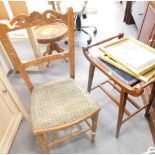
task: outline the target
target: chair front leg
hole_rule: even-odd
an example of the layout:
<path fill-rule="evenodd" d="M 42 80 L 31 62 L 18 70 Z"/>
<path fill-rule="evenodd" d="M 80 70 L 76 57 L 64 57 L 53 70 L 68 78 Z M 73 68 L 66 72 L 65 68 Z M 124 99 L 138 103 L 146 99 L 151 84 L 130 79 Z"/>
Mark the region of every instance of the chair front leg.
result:
<path fill-rule="evenodd" d="M 37 137 L 42 146 L 45 153 L 49 153 L 49 149 L 48 144 L 47 142 L 44 134 L 38 134 Z"/>
<path fill-rule="evenodd" d="M 117 139 L 119 136 L 121 125 L 122 125 L 123 115 L 125 111 L 125 107 L 127 99 L 128 94 L 126 92 L 122 91 L 121 92 L 120 102 L 119 109 L 118 117 L 117 126 L 116 135 Z"/>
<path fill-rule="evenodd" d="M 90 63 L 89 71 L 88 84 L 87 91 L 90 92 L 91 90 L 92 83 L 94 75 L 95 67 L 94 65 Z"/>
<path fill-rule="evenodd" d="M 95 112 L 97 113 L 91 118 L 92 120 L 92 134 L 91 132 L 92 135 L 91 142 L 94 143 L 96 139 L 96 132 L 98 119 L 99 112 Z"/>

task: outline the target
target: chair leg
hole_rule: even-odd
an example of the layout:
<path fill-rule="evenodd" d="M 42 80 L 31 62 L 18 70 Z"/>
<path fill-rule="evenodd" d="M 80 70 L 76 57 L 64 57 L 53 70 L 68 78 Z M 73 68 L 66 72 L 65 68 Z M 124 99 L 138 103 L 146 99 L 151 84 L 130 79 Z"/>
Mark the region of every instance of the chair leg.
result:
<path fill-rule="evenodd" d="M 129 94 L 125 93 L 127 92 L 121 91 L 120 103 L 119 108 L 118 119 L 117 124 L 116 137 L 118 138 L 119 137 L 120 129 L 122 124 L 123 116 L 125 109 L 126 102 L 127 100 L 127 95 Z"/>
<path fill-rule="evenodd" d="M 92 40 L 92 37 L 91 36 L 88 32 L 81 28 L 80 31 L 81 31 L 88 35 L 89 37 L 89 39 L 87 41 L 88 44 L 90 44 Z"/>
<path fill-rule="evenodd" d="M 150 109 L 153 104 L 155 101 L 155 82 L 152 87 L 151 93 L 149 99 L 149 104 L 146 110 L 145 115 L 146 117 L 149 116 Z"/>
<path fill-rule="evenodd" d="M 43 147 L 43 149 L 45 153 L 49 153 L 49 149 L 48 144 L 45 138 L 45 135 L 44 134 L 40 134 L 38 135 L 37 136 L 38 140 L 39 140 Z"/>
<path fill-rule="evenodd" d="M 97 32 L 97 28 L 94 26 L 81 26 L 81 28 L 94 28 L 94 34 L 98 33 Z"/>
<path fill-rule="evenodd" d="M 92 83 L 94 75 L 95 67 L 94 65 L 90 63 L 89 72 L 88 84 L 87 91 L 90 92 L 91 90 Z"/>
<path fill-rule="evenodd" d="M 92 120 L 92 134 L 91 132 L 92 135 L 91 142 L 94 143 L 96 138 L 96 131 L 97 127 L 98 117 L 99 112 L 98 112 L 91 118 Z"/>

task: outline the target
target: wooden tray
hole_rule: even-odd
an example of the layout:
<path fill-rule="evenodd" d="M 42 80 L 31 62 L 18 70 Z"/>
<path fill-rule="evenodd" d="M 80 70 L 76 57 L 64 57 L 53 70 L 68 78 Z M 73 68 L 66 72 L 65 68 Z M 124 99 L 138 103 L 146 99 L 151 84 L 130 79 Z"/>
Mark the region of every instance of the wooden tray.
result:
<path fill-rule="evenodd" d="M 115 61 L 107 56 L 108 55 L 102 54 L 99 56 L 100 59 L 112 65 L 125 72 L 140 80 L 140 81 L 147 82 L 154 77 L 155 77 L 155 69 L 152 70 L 142 75 L 137 75 L 131 72 L 126 68 Z"/>
<path fill-rule="evenodd" d="M 99 47 L 99 49 L 111 58 L 124 67 L 135 76 L 143 75 L 144 74 L 150 71 L 155 69 L 155 49 L 152 48 L 136 40 L 131 38 L 132 37 L 127 37 L 114 42 L 102 47 Z"/>

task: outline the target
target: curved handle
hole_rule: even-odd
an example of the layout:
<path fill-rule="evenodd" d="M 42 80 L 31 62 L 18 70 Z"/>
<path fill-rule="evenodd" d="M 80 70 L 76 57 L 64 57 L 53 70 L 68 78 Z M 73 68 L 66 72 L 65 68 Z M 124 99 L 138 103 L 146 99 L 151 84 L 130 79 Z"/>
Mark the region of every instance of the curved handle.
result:
<path fill-rule="evenodd" d="M 154 83 L 155 83 L 155 78 L 152 79 L 148 82 L 141 86 L 136 87 L 135 89 L 140 90 L 138 91 L 144 90 L 144 88 Z"/>

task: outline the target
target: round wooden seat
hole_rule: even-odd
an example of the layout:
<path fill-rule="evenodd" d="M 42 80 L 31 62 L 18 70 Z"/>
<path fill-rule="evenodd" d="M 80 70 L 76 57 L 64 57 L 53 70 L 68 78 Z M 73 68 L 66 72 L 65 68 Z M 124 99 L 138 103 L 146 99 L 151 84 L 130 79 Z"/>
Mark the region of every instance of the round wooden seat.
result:
<path fill-rule="evenodd" d="M 48 45 L 45 52 L 44 51 L 43 55 L 49 55 L 53 53 L 53 51 L 55 51 L 59 53 L 65 52 L 64 51 L 64 49 L 59 46 L 56 42 L 57 42 L 65 38 L 66 36 L 67 38 L 67 25 L 63 23 L 54 23 L 46 25 L 36 27 L 34 30 L 35 32 L 36 38 L 38 42 L 38 43 L 47 44 L 48 42 Z M 50 62 L 46 65 L 48 66 Z M 64 60 L 68 61 L 67 59 Z"/>
<path fill-rule="evenodd" d="M 35 29 L 35 33 L 38 43 L 53 43 L 61 40 L 67 36 L 67 26 L 63 23 L 54 23 L 52 24 L 40 26 L 36 28 Z"/>

